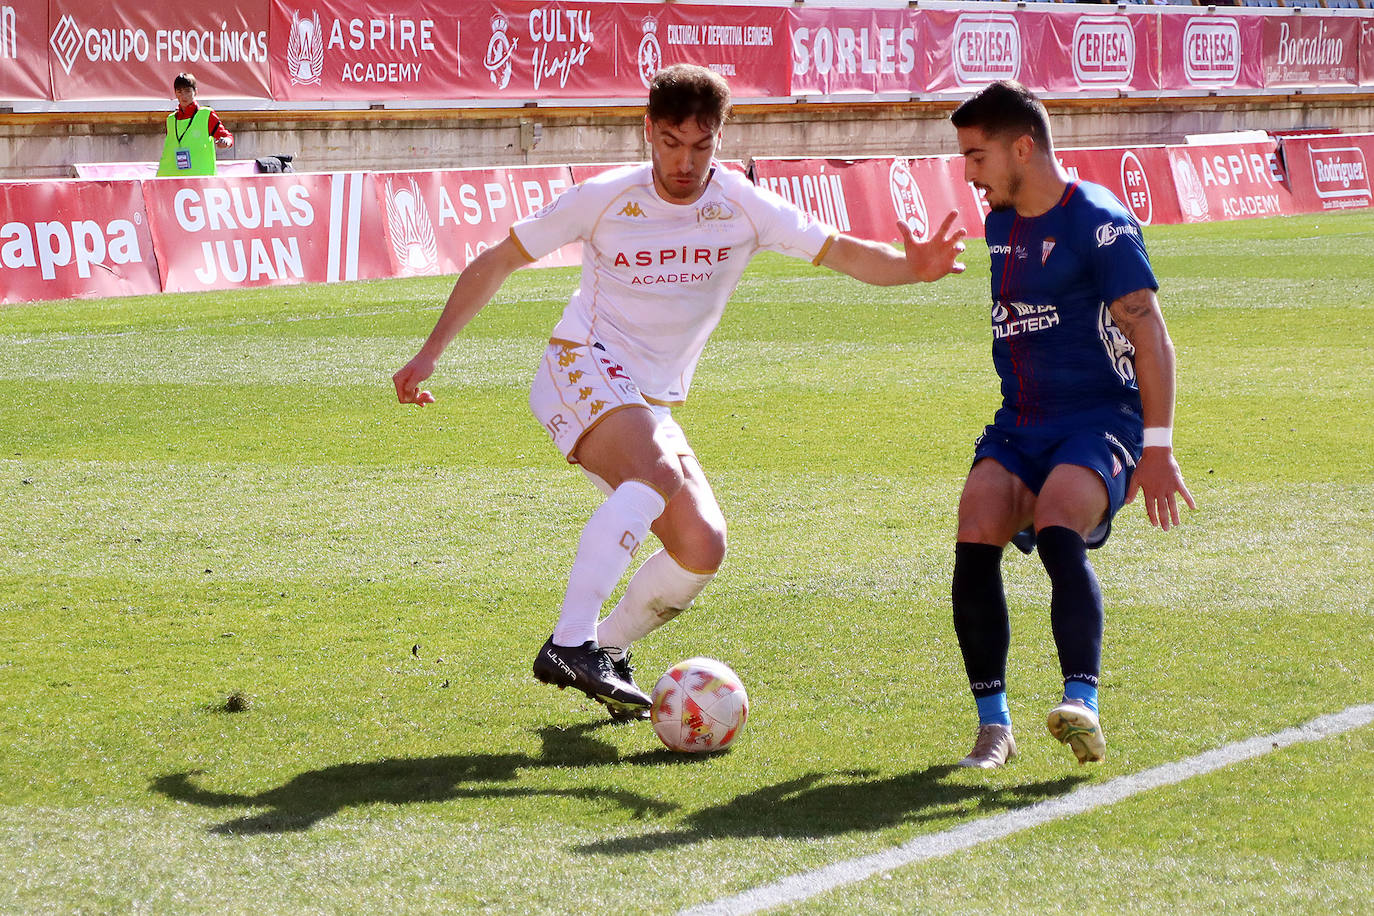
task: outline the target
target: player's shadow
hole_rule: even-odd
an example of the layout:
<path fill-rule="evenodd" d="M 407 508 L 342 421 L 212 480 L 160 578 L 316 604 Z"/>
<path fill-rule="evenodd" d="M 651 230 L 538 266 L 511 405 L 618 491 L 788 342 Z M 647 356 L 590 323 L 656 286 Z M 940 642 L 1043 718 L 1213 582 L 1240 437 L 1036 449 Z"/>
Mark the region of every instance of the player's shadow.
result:
<path fill-rule="evenodd" d="M 985 816 L 1063 795 L 1078 786 L 1087 777 L 1076 775 L 1016 785 L 990 786 L 945 779 L 959 767 L 943 765 L 876 780 L 870 771 L 815 772 L 738 796 L 728 802 L 689 814 L 678 829 L 599 841 L 577 847 L 578 852 L 590 854 L 616 854 L 651 852 L 717 838 L 815 838 L 855 831 L 870 831 L 968 814 Z"/>
<path fill-rule="evenodd" d="M 554 767 L 583 767 L 620 763 L 618 749 L 588 734 L 606 723 L 593 723 L 566 729 L 549 726 L 538 731 L 544 744 L 539 757 L 521 753 L 452 755 L 423 758 L 393 758 L 370 762 L 339 764 L 301 773 L 278 787 L 253 794 L 213 791 L 197 786 L 198 770 L 171 774 L 154 779 L 150 789 L 173 799 L 208 807 L 255 808 L 270 809 L 234 819 L 210 828 L 211 832 L 223 834 L 257 834 L 302 831 L 348 808 L 382 804 L 403 805 L 467 798 L 515 798 L 539 796 L 562 796 L 618 805 L 638 817 L 667 814 L 677 806 L 627 791 L 601 788 L 548 789 L 511 785 L 523 770 Z"/>

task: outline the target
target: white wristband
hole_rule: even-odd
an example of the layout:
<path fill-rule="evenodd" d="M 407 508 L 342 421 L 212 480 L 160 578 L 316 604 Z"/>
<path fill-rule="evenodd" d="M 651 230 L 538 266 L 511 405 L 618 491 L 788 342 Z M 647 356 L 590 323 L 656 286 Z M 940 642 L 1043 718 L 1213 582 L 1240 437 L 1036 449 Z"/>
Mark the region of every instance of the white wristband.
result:
<path fill-rule="evenodd" d="M 1143 438 L 1143 447 L 1147 448 L 1154 447 L 1172 448 L 1172 429 L 1168 427 L 1153 427 L 1144 429 Z"/>

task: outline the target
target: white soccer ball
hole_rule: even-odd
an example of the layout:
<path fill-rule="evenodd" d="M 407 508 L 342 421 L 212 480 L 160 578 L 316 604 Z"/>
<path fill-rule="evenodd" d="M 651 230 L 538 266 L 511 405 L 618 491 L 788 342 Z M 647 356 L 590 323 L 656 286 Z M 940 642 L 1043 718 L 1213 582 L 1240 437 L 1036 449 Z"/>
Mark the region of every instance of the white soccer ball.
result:
<path fill-rule="evenodd" d="M 748 697 L 742 682 L 732 669 L 716 659 L 694 657 L 674 665 L 658 680 L 653 689 L 650 717 L 654 730 L 665 746 L 674 751 L 690 753 L 702 753 L 724 750 L 738 735 L 748 715 Z"/>

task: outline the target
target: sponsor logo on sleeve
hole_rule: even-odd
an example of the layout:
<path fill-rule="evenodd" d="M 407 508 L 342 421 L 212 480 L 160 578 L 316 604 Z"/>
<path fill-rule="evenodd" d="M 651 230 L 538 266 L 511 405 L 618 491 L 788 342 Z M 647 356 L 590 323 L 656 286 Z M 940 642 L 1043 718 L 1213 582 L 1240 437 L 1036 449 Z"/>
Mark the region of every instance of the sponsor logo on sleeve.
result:
<path fill-rule="evenodd" d="M 999 79 L 1017 79 L 1021 65 L 1022 47 L 1018 21 L 1009 14 L 966 14 L 958 15 L 955 25 L 953 43 L 955 76 L 960 85 L 971 85 Z"/>
<path fill-rule="evenodd" d="M 1108 222 L 1098 226 L 1095 233 L 1096 242 L 1098 247 L 1106 247 L 1111 245 L 1121 236 L 1125 235 L 1138 237 L 1140 233 L 1139 228 L 1133 224 L 1127 223 L 1120 223 Z"/>
<path fill-rule="evenodd" d="M 1192 86 L 1234 86 L 1239 79 L 1242 49 L 1239 25 L 1235 19 L 1223 17 L 1192 18 L 1185 29 L 1182 49 L 1185 77 Z"/>
<path fill-rule="evenodd" d="M 1076 21 L 1073 38 L 1073 63 L 1075 78 L 1080 86 L 1114 85 L 1131 82 L 1134 72 L 1136 49 L 1134 32 L 1129 22 L 1121 17 L 1106 17 L 1084 16 Z"/>

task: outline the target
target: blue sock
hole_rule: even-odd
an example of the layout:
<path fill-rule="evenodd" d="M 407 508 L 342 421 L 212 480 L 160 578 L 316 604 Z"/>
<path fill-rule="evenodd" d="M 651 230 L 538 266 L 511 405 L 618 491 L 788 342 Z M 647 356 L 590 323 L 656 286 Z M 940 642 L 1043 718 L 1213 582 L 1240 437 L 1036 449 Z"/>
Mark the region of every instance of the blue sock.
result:
<path fill-rule="evenodd" d="M 1098 688 L 1081 680 L 1065 681 L 1063 699 L 1075 699 L 1082 700 L 1094 714 L 1098 713 Z"/>
<path fill-rule="evenodd" d="M 1011 722 L 1007 700 L 1005 691 L 987 696 L 975 698 L 979 716 L 979 725 L 999 724 L 1010 726 Z"/>

